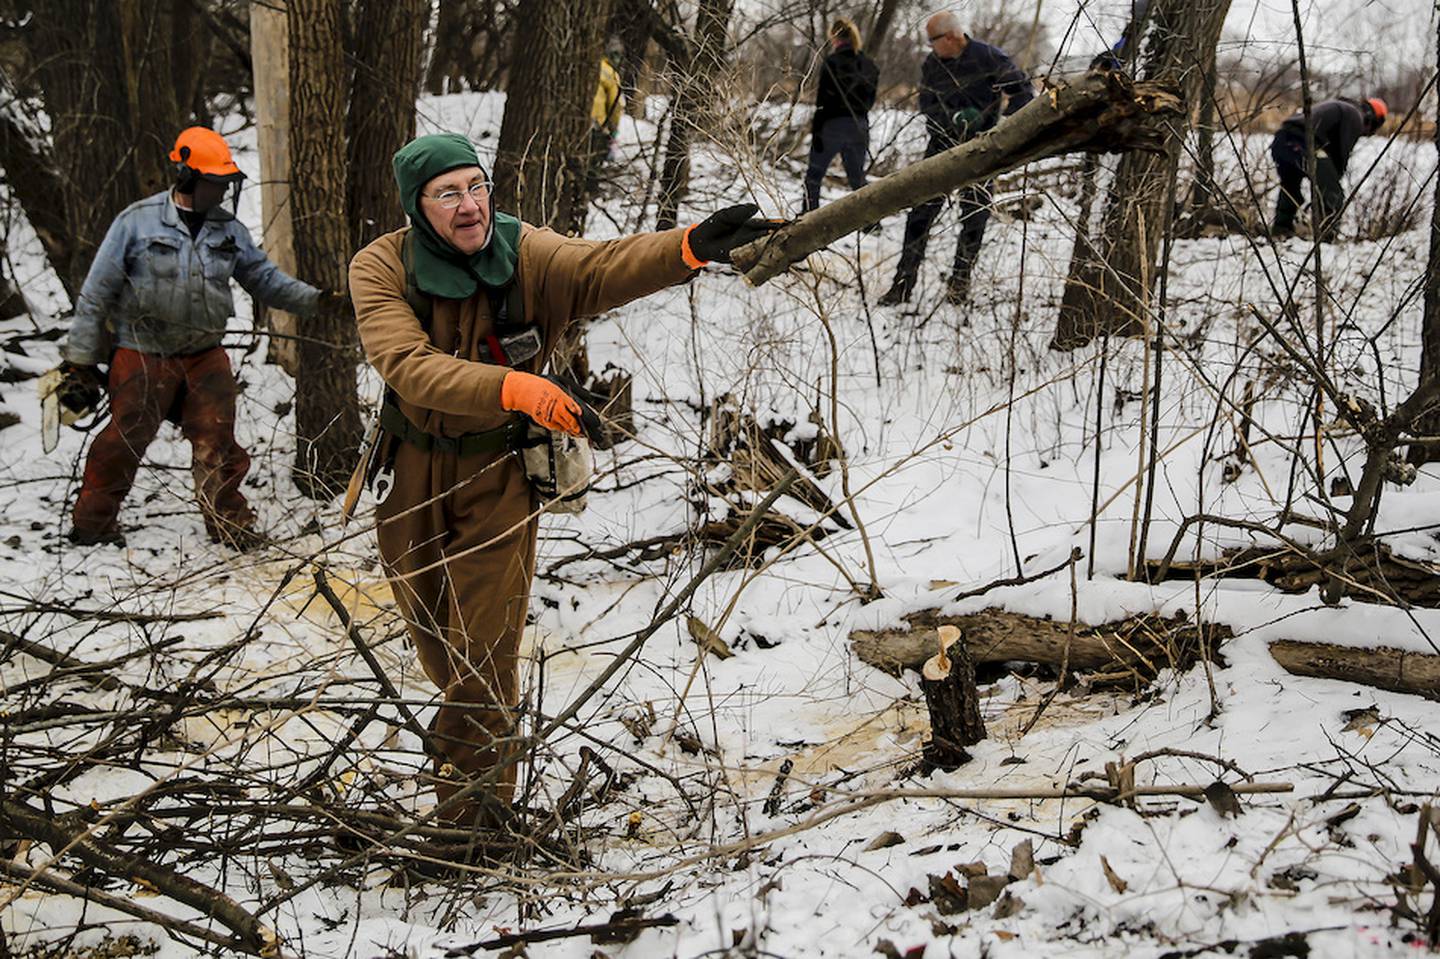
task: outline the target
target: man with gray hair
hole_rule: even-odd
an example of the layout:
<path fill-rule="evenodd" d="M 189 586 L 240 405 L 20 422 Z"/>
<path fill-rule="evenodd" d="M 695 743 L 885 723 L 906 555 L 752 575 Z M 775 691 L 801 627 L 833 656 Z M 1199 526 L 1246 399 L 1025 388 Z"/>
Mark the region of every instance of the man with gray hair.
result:
<path fill-rule="evenodd" d="M 921 66 L 920 105 L 930 138 L 924 156 L 929 157 L 962 143 L 994 126 L 1001 116 L 1017 111 L 1034 97 L 1029 77 L 1000 49 L 965 35 L 954 12 L 945 11 L 933 14 L 926 22 L 926 36 L 933 50 Z M 990 183 L 983 183 L 961 189 L 958 198 L 961 222 L 953 269 L 947 284 L 946 300 L 957 305 L 968 301 L 971 273 L 990 214 Z M 892 286 L 879 300 L 880 305 L 896 305 L 909 301 L 923 259 L 930 227 L 944 203 L 941 196 L 914 207 L 907 216 L 904 243 Z"/>

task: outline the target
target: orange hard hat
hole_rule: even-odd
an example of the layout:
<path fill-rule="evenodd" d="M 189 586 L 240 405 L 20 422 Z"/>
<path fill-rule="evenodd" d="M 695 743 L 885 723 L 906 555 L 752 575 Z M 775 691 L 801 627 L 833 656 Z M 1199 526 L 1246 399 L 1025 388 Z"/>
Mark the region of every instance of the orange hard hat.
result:
<path fill-rule="evenodd" d="M 1383 99 L 1376 97 L 1371 97 L 1367 101 L 1375 115 L 1377 121 L 1377 125 L 1383 125 L 1388 115 L 1388 109 L 1387 105 Z"/>
<path fill-rule="evenodd" d="M 203 176 L 219 178 L 243 178 L 244 175 L 234 161 L 227 143 L 218 133 L 205 127 L 193 126 L 182 131 L 178 136 L 169 157 L 171 161 L 185 166 Z"/>

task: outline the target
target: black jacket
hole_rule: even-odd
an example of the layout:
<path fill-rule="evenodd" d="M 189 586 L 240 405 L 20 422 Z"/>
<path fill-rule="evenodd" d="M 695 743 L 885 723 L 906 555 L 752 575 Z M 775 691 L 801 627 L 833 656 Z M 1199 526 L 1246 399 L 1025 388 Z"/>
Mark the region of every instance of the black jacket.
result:
<path fill-rule="evenodd" d="M 846 46 L 828 55 L 821 64 L 812 129 L 818 131 L 826 120 L 841 118 L 852 118 L 864 122 L 876 99 L 879 73 L 877 65 L 869 57 Z"/>
<path fill-rule="evenodd" d="M 1339 173 L 1344 174 L 1351 153 L 1357 141 L 1364 133 L 1364 117 L 1359 107 L 1350 101 L 1342 100 L 1327 100 L 1312 106 L 1311 115 L 1311 125 L 1317 150 L 1323 150 L 1334 162 Z M 1291 116 L 1282 123 L 1280 133 L 1298 139 L 1302 149 L 1301 156 L 1306 135 L 1304 117 L 1302 112 Z"/>
<path fill-rule="evenodd" d="M 967 132 L 971 135 L 993 127 L 1000 117 L 1002 97 L 1008 95 L 1009 100 L 1004 112 L 1008 116 L 1033 99 L 1033 90 L 1030 80 L 1001 49 L 971 38 L 959 57 L 943 59 L 932 53 L 922 63 L 920 105 L 931 138 L 949 146 L 961 141 L 961 133 L 954 124 L 953 115 L 968 106 L 981 113 L 981 121 Z"/>

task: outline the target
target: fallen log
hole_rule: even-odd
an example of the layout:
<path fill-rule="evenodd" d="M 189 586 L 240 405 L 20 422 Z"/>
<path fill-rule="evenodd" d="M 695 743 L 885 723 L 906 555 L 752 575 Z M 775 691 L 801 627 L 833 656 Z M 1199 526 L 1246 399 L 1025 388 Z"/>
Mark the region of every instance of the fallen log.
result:
<path fill-rule="evenodd" d="M 1434 700 L 1440 700 L 1440 655 L 1411 652 L 1390 647 L 1355 648 L 1331 644 L 1279 640 L 1271 643 L 1269 649 L 1276 661 L 1289 672 L 1296 675 L 1346 681 L 1393 691 L 1418 695 Z"/>
<path fill-rule="evenodd" d="M 732 258 L 750 284 L 758 287 L 817 250 L 884 217 L 970 184 L 981 182 L 1034 161 L 1077 152 L 1161 151 L 1164 142 L 1160 122 L 1167 118 L 1183 121 L 1184 106 L 1176 87 L 1154 82 L 1133 82 L 1118 71 L 1093 71 L 1053 86 L 992 129 L 959 146 L 913 164 L 799 218 L 772 235 L 735 250 Z"/>
<path fill-rule="evenodd" d="M 937 626 L 948 625 L 959 628 L 974 664 L 1019 661 L 1061 667 L 1069 645 L 1068 666 L 1073 671 L 1117 670 L 1147 682 L 1162 668 L 1184 669 L 1192 665 L 1202 648 L 1215 658 L 1214 651 L 1232 632 L 1222 624 L 1205 624 L 1203 632 L 1185 619 L 1148 615 L 1099 626 L 1080 626 L 1072 636 L 1068 623 L 989 608 L 974 614 L 942 616 L 932 609 L 907 616 L 908 628 L 875 631 L 857 630 L 851 634 L 851 643 L 861 661 L 897 676 L 904 669 L 918 670 L 939 650 Z"/>
<path fill-rule="evenodd" d="M 1218 662 L 1217 648 L 1234 634 L 1226 624 L 1208 623 L 1201 634 L 1192 623 L 1149 614 L 1098 626 L 1078 626 L 1072 638 L 1067 623 L 989 608 L 973 614 L 942 616 L 932 609 L 907 616 L 908 627 L 875 631 L 857 630 L 851 633 L 851 644 L 859 660 L 896 676 L 906 669 L 920 671 L 939 648 L 937 625 L 958 626 L 974 663 L 1029 662 L 1060 668 L 1069 642 L 1069 669 L 1082 672 L 1106 671 L 1148 681 L 1159 667 L 1187 669 L 1202 652 Z M 1407 651 L 1392 647 L 1350 647 L 1324 643 L 1278 640 L 1269 643 L 1270 652 L 1281 668 L 1294 675 L 1343 681 L 1440 700 L 1440 655 Z"/>

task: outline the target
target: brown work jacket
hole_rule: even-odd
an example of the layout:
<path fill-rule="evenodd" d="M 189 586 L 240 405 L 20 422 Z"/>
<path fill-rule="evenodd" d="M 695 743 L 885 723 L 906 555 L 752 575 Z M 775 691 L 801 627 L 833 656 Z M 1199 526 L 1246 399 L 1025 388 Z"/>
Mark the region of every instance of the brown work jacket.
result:
<path fill-rule="evenodd" d="M 426 674 L 445 695 L 430 732 L 436 764 L 436 795 L 442 801 L 499 761 L 512 737 L 515 705 L 519 699 L 517 664 L 536 558 L 537 530 L 533 493 L 517 459 L 507 451 L 459 454 L 402 443 L 395 449 L 393 493 L 375 512 L 381 558 Z M 509 368 L 480 360 L 480 349 L 493 329 L 489 299 L 483 290 L 465 300 L 436 299 L 428 333 L 406 300 L 401 230 L 376 239 L 353 258 L 349 287 L 365 352 L 413 424 L 433 434 L 453 436 L 499 427 L 514 415 L 500 407 L 501 383 Z M 678 283 L 692 273 L 681 258 L 681 229 L 600 242 L 563 237 L 547 229 L 523 228 L 518 265 L 526 322 L 538 325 L 544 336 L 543 352 L 520 368 L 538 373 L 569 323 Z M 495 798 L 508 803 L 516 769 L 510 764 L 497 785 Z M 473 808 L 447 811 L 447 818 L 466 822 Z"/>

